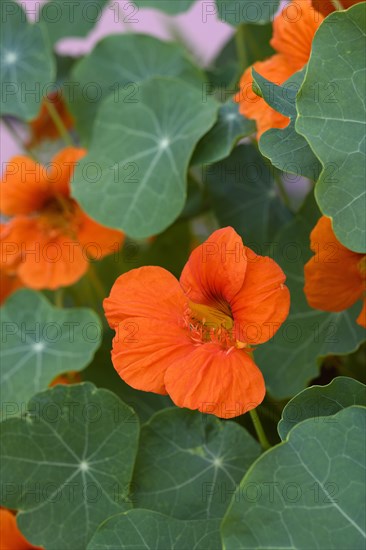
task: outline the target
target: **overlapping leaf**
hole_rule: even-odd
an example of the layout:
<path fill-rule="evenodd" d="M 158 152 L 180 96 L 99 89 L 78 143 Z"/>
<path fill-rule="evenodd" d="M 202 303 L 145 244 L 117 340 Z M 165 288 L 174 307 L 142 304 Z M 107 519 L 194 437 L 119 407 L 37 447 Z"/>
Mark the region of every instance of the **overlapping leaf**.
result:
<path fill-rule="evenodd" d="M 267 131 L 262 135 L 259 141 L 259 146 L 262 153 L 271 160 L 272 164 L 285 172 L 293 173 L 307 177 L 315 181 L 318 177 L 321 169 L 321 165 L 303 136 L 297 133 L 295 129 L 295 123 L 297 115 L 295 102 L 297 93 L 304 77 L 304 70 L 297 72 L 293 76 L 280 86 L 273 83 L 264 78 L 253 69 L 252 71 L 255 84 L 258 86 L 263 98 L 273 109 L 290 118 L 289 125 L 283 129 L 274 128 Z"/>
<path fill-rule="evenodd" d="M 51 550 L 86 548 L 88 542 L 100 523 L 109 517 L 130 508 L 129 488 L 138 440 L 138 420 L 133 411 L 109 391 L 95 388 L 91 383 L 69 386 L 58 386 L 37 395 L 30 400 L 27 411 L 19 418 L 12 418 L 2 423 L 1 467 L 2 471 L 1 504 L 12 509 L 20 509 L 17 518 L 18 525 L 29 541 Z"/>
<path fill-rule="evenodd" d="M 43 94 L 44 88 L 51 83 L 55 75 L 55 64 L 50 45 L 46 35 L 39 24 L 32 24 L 28 22 L 25 12 L 15 1 L 1 2 L 0 8 L 1 16 L 0 69 L 2 82 L 1 115 L 12 115 L 27 120 L 34 118 L 38 114 Z"/>
<path fill-rule="evenodd" d="M 325 386 L 313 386 L 304 390 L 294 397 L 285 407 L 282 412 L 282 417 L 278 425 L 278 431 L 282 440 L 286 438 L 290 429 L 300 422 L 309 418 L 313 418 L 315 422 L 334 422 L 332 415 L 343 409 L 355 405 L 359 405 L 366 406 L 366 386 L 358 381 L 348 377 L 341 376 L 332 380 L 331 383 Z"/>
<path fill-rule="evenodd" d="M 291 292 L 291 305 L 289 317 L 270 341 L 258 347 L 254 353 L 256 359 L 264 374 L 268 391 L 278 399 L 293 396 L 307 386 L 310 380 L 318 375 L 318 359 L 330 354 L 345 354 L 356 350 L 365 337 L 365 330 L 355 322 L 361 308 L 361 302 L 357 303 L 350 309 L 336 313 L 323 312 L 309 307 L 303 290 L 304 282 L 304 265 L 311 256 L 309 235 L 318 218 L 319 213 L 312 197 L 309 197 L 296 219 L 283 228 L 273 239 L 271 255 L 279 264 L 285 272 L 287 279 L 286 284 Z"/>
<path fill-rule="evenodd" d="M 284 204 L 280 196 L 280 192 L 274 178 L 274 171 L 264 163 L 263 158 L 253 145 L 240 145 L 234 149 L 230 157 L 218 163 L 205 166 L 204 182 L 207 183 L 215 213 L 222 226 L 230 225 L 241 235 L 246 245 L 263 254 L 273 241 L 273 236 L 292 216 L 289 210 Z"/>
<path fill-rule="evenodd" d="M 219 531 L 220 519 L 183 521 L 155 512 L 147 510 L 134 509 L 114 517 L 102 524 L 88 545 L 87 550 L 135 550 L 139 548 L 146 548 L 184 550 L 222 550 Z"/>
<path fill-rule="evenodd" d="M 183 209 L 186 196 L 186 176 L 189 160 L 197 142 L 215 122 L 218 106 L 211 98 L 202 104 L 200 91 L 178 79 L 154 78 L 138 85 L 138 94 L 131 104 L 128 100 L 130 92 L 125 93 L 124 100 L 116 104 L 113 97 L 107 98 L 99 111 L 89 154 L 83 158 L 76 169 L 73 184 L 73 194 L 88 214 L 103 224 L 123 230 L 132 237 L 141 238 L 161 232 L 175 220 Z"/>
<path fill-rule="evenodd" d="M 366 497 L 364 480 L 365 472 L 365 451 L 364 438 L 366 411 L 365 407 L 351 407 L 337 413 L 332 423 L 315 423 L 313 419 L 304 420 L 291 430 L 286 441 L 273 448 L 258 459 L 241 482 L 222 524 L 222 536 L 225 549 L 229 550 L 261 548 L 271 550 L 275 548 L 304 550 L 329 548 L 343 550 L 352 550 L 365 547 L 365 534 L 362 508 Z"/>
<path fill-rule="evenodd" d="M 194 66 L 180 46 L 176 44 L 163 42 L 151 36 L 140 34 L 126 34 L 124 35 L 112 35 L 105 38 L 98 43 L 91 53 L 79 61 L 72 72 L 72 78 L 79 85 L 69 90 L 68 98 L 69 106 L 76 120 L 78 130 L 86 143 L 90 142 L 95 117 L 101 101 L 109 95 L 112 95 L 116 104 L 123 101 L 130 105 L 138 101 L 138 84 L 156 76 L 177 76 L 201 89 L 203 81 L 203 74 L 198 68 Z"/>
<path fill-rule="evenodd" d="M 328 17 L 319 28 L 313 40 L 312 51 L 304 82 L 297 97 L 297 109 L 299 114 L 296 124 L 296 130 L 305 137 L 323 165 L 323 169 L 316 187 L 316 198 L 323 213 L 332 218 L 334 231 L 338 239 L 348 248 L 357 252 L 366 252 L 365 203 L 366 198 L 365 181 L 365 131 L 366 127 L 365 112 L 366 66 L 364 51 L 366 28 L 366 12 L 364 3 L 360 3 L 346 11 L 335 12 Z"/>
<path fill-rule="evenodd" d="M 149 422 L 142 427 L 140 446 L 134 474 L 135 488 L 134 499 L 136 507 L 151 509 L 181 519 L 205 519 L 222 517 L 228 505 L 233 491 L 247 469 L 260 452 L 259 445 L 244 429 L 234 422 L 224 422 L 213 416 L 208 416 L 183 409 L 169 409 L 155 414 Z"/>
<path fill-rule="evenodd" d="M 249 135 L 255 132 L 255 125 L 254 121 L 247 119 L 239 113 L 239 105 L 230 99 L 220 107 L 217 122 L 212 128 L 199 142 L 192 158 L 191 164 L 195 165 L 216 162 L 228 156 L 236 144 L 240 139 Z"/>
<path fill-rule="evenodd" d="M 69 370 L 78 371 L 85 367 L 91 360 L 101 341 L 101 324 L 96 314 L 91 310 L 80 308 L 61 309 L 52 306 L 42 294 L 29 290 L 21 289 L 11 296 L 1 309 L 1 368 L 0 373 L 2 410 L 9 415 L 19 412 L 20 408 L 35 393 L 46 388 L 56 376 Z"/>

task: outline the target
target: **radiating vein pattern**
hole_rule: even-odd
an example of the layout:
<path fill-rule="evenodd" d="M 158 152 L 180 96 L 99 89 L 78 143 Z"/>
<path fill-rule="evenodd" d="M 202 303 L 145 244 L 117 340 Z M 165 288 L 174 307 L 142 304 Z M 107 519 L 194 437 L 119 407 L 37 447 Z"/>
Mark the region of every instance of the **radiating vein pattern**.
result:
<path fill-rule="evenodd" d="M 96 388 L 90 383 L 67 386 L 57 386 L 33 397 L 21 417 L 6 420 L 2 425 L 2 442 L 1 459 L 2 475 L 1 504 L 12 509 L 20 509 L 18 520 L 20 527 L 30 541 L 36 544 L 47 545 L 51 550 L 85 548 L 97 526 L 108 517 L 131 508 L 129 489 L 136 450 L 139 430 L 137 417 L 129 407 L 120 401 L 118 397 L 106 390 Z"/>

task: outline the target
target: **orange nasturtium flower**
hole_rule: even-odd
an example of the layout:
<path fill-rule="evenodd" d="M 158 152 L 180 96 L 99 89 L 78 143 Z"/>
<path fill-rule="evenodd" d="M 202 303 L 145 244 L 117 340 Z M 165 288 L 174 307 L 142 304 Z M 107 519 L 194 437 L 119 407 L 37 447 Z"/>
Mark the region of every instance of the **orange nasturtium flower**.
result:
<path fill-rule="evenodd" d="M 289 308 L 289 292 L 285 284 L 285 275 L 277 264 L 270 258 L 257 255 L 244 245 L 240 237 L 230 226 L 214 232 L 207 241 L 192 252 L 178 282 L 172 274 L 160 267 L 148 266 L 132 270 L 118 278 L 104 304 L 107 320 L 116 333 L 113 343 L 112 361 L 121 378 L 134 388 L 161 394 L 169 394 L 176 405 L 226 418 L 237 416 L 258 406 L 264 398 L 265 388 L 263 377 L 251 356 L 252 346 L 268 341 L 287 317 Z"/>
<path fill-rule="evenodd" d="M 86 215 L 77 203 L 70 195 L 70 182 L 75 166 L 79 159 L 85 155 L 86 150 L 69 147 L 57 154 L 47 168 L 24 156 L 16 156 L 8 163 L 0 185 L 1 204 L 0 210 L 3 215 L 12 217 L 3 230 L 2 255 L 2 264 L 7 269 L 13 269 L 24 285 L 36 289 L 52 289 L 73 284 L 84 275 L 88 268 L 90 258 L 97 259 L 116 251 L 122 243 L 124 237 L 122 232 L 104 227 Z"/>
<path fill-rule="evenodd" d="M 313 38 L 317 29 L 323 20 L 323 16 L 311 7 L 311 0 L 294 0 L 290 4 L 286 5 L 275 18 L 273 24 L 273 36 L 270 43 L 277 53 L 268 59 L 254 63 L 253 67 L 260 75 L 277 84 L 282 84 L 296 72 L 302 69 L 308 61 L 310 55 Z M 256 120 L 257 128 L 257 139 L 270 128 L 285 128 L 289 122 L 289 118 L 274 110 L 261 98 L 255 94 L 252 88 L 253 81 L 252 74 L 252 67 L 248 67 L 240 80 L 240 91 L 236 94 L 235 99 L 240 105 L 239 110 L 247 118 Z"/>
<path fill-rule="evenodd" d="M 29 543 L 17 527 L 15 515 L 9 510 L 1 507 L 0 512 L 0 546 L 1 550 L 39 550 L 42 548 Z"/>
<path fill-rule="evenodd" d="M 314 308 L 326 311 L 336 312 L 344 310 L 350 307 L 359 300 L 363 298 L 363 308 L 357 319 L 357 323 L 366 328 L 366 255 L 354 252 L 343 246 L 337 239 L 333 231 L 330 218 L 324 216 L 319 219 L 310 236 L 312 250 L 315 254 L 305 266 L 305 292 L 309 305 Z"/>
<path fill-rule="evenodd" d="M 42 101 L 41 107 L 39 113 L 36 118 L 30 121 L 31 138 L 28 144 L 29 147 L 33 147 L 43 140 L 46 139 L 56 139 L 60 137 L 60 134 L 58 129 L 49 113 L 45 103 L 47 100 L 52 103 L 61 119 L 65 128 L 69 130 L 74 127 L 74 120 L 63 99 L 60 91 L 56 91 L 48 95 L 46 99 Z"/>

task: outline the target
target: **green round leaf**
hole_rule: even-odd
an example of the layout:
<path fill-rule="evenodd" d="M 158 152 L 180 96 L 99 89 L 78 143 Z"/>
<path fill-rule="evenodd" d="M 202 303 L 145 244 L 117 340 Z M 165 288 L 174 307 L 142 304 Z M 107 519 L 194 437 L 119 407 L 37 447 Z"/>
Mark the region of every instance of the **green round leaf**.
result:
<path fill-rule="evenodd" d="M 244 22 L 255 24 L 263 24 L 272 20 L 279 6 L 279 0 L 220 0 L 216 0 L 216 8 L 213 2 L 203 2 L 203 22 L 209 21 L 214 15 L 219 17 L 222 20 L 232 25 L 237 26 Z"/>
<path fill-rule="evenodd" d="M 361 308 L 361 302 L 356 303 L 352 308 L 336 313 L 320 311 L 309 307 L 304 292 L 304 265 L 312 255 L 310 248 L 310 233 L 320 215 L 311 194 L 296 218 L 287 225 L 274 237 L 270 254 L 283 269 L 287 277 L 286 284 L 290 290 L 291 300 L 290 314 L 271 340 L 259 346 L 253 354 L 265 377 L 267 389 L 276 399 L 283 399 L 294 395 L 305 388 L 311 379 L 318 375 L 320 358 L 331 354 L 338 355 L 349 353 L 357 349 L 365 337 L 365 330 L 355 322 Z"/>
<path fill-rule="evenodd" d="M 113 96 L 115 103 L 121 102 L 125 93 L 127 101 L 134 103 L 137 97 L 138 83 L 157 76 L 177 76 L 201 89 L 204 76 L 200 69 L 193 65 L 186 55 L 183 49 L 177 44 L 163 42 L 153 37 L 141 34 L 109 35 L 99 42 L 90 54 L 86 56 L 77 63 L 72 72 L 72 80 L 80 84 L 75 88 L 67 88 L 69 107 L 76 120 L 78 130 L 86 143 L 90 141 L 96 114 L 101 101 L 109 95 Z"/>
<path fill-rule="evenodd" d="M 147 510 L 134 509 L 109 519 L 101 525 L 88 545 L 87 550 L 134 550 L 145 548 L 166 550 L 170 549 L 179 550 L 222 550 L 219 530 L 220 520 L 194 520 L 188 521 L 178 520 L 159 513 Z"/>
<path fill-rule="evenodd" d="M 297 72 L 281 86 L 274 84 L 263 77 L 252 68 L 254 82 L 258 87 L 264 100 L 274 109 L 284 115 L 290 118 L 289 125 L 283 129 L 274 128 L 267 131 L 262 135 L 259 141 L 259 147 L 263 155 L 270 159 L 273 165 L 285 172 L 293 173 L 307 177 L 313 180 L 317 180 L 321 169 L 321 165 L 303 136 L 297 133 L 295 129 L 295 123 L 297 115 L 296 107 L 295 103 L 298 90 L 304 78 L 304 70 Z"/>
<path fill-rule="evenodd" d="M 107 0 L 83 0 L 82 2 L 66 0 L 50 0 L 43 5 L 40 11 L 39 19 L 41 23 L 45 28 L 53 44 L 63 37 L 82 37 L 87 35 L 88 33 L 100 19 L 102 15 L 103 9 L 107 3 Z"/>
<path fill-rule="evenodd" d="M 346 11 L 337 11 L 326 18 L 319 28 L 313 40 L 312 50 L 304 82 L 297 97 L 297 109 L 299 114 L 296 124 L 297 131 L 305 137 L 323 165 L 323 169 L 316 187 L 316 197 L 322 212 L 333 220 L 333 225 L 336 236 L 346 247 L 357 252 L 366 252 L 365 201 L 365 105 L 364 100 L 366 85 L 366 58 L 364 54 L 366 27 L 366 16 L 365 3 L 360 3 Z"/>
<path fill-rule="evenodd" d="M 283 410 L 281 419 L 278 425 L 278 432 L 282 440 L 286 438 L 290 430 L 298 423 L 308 418 L 313 418 L 315 422 L 333 422 L 328 417 L 347 407 L 355 405 L 361 405 L 366 406 L 366 386 L 358 381 L 351 378 L 342 376 L 334 379 L 327 386 L 313 386 L 304 390 L 297 395 L 287 404 Z"/>
<path fill-rule="evenodd" d="M 254 121 L 247 119 L 239 113 L 239 105 L 231 99 L 220 107 L 217 122 L 212 128 L 199 142 L 195 150 L 191 163 L 193 165 L 216 162 L 228 156 L 236 144 L 240 139 L 249 135 L 255 132 L 255 125 Z"/>
<path fill-rule="evenodd" d="M 225 550 L 249 549 L 258 548 L 262 550 L 285 549 L 307 550 L 314 549 L 354 550 L 363 548 L 365 543 L 364 519 L 363 508 L 366 497 L 364 480 L 365 474 L 365 407 L 351 407 L 337 413 L 332 423 L 314 423 L 313 418 L 303 421 L 291 430 L 286 441 L 269 450 L 255 462 L 242 481 L 234 497 L 222 524 L 222 537 Z"/>
<path fill-rule="evenodd" d="M 1 504 L 12 509 L 20 509 L 17 518 L 19 527 L 29 541 L 36 545 L 44 546 L 48 550 L 72 550 L 84 548 L 100 523 L 112 515 L 130 509 L 129 488 L 137 447 L 139 427 L 137 418 L 133 411 L 109 391 L 95 388 L 91 383 L 69 386 L 58 386 L 37 395 L 30 400 L 27 411 L 19 418 L 12 418 L 2 423 L 2 443 L 1 447 L 2 485 Z"/>
<path fill-rule="evenodd" d="M 28 23 L 26 15 L 22 8 L 14 1 L 1 2 L 0 9 L 1 14 L 0 29 L 1 33 L 0 44 L 0 69 L 2 84 L 1 115 L 12 115 L 27 120 L 35 118 L 39 111 L 43 95 L 55 76 L 55 64 L 50 45 L 40 25 Z"/>
<path fill-rule="evenodd" d="M 75 172 L 72 187 L 74 196 L 88 214 L 102 224 L 123 230 L 132 237 L 143 238 L 159 233 L 171 224 L 183 209 L 186 196 L 186 175 L 190 158 L 197 142 L 215 122 L 218 105 L 210 98 L 203 102 L 200 90 L 177 79 L 155 78 L 138 85 L 133 99 L 129 90 L 117 104 L 112 97 L 107 98 L 99 110 L 89 154 L 81 160 Z"/>
<path fill-rule="evenodd" d="M 204 181 L 208 186 L 214 210 L 221 226 L 231 225 L 241 235 L 246 245 L 254 249 L 263 255 L 273 240 L 273 235 L 277 233 L 282 226 L 291 219 L 292 215 L 288 208 L 284 205 L 274 178 L 274 172 L 265 163 L 263 158 L 253 145 L 238 145 L 228 158 L 218 163 L 205 166 Z"/>
<path fill-rule="evenodd" d="M 52 306 L 42 294 L 26 289 L 21 289 L 9 297 L 1 309 L 1 349 L 0 354 L 1 362 L 0 373 L 2 410 L 7 416 L 17 414 L 33 394 L 46 388 L 55 377 L 67 371 L 78 371 L 84 368 L 91 360 L 101 341 L 101 324 L 97 315 L 91 310 L 80 308 L 63 309 Z"/>
<path fill-rule="evenodd" d="M 149 422 L 142 427 L 140 445 L 134 473 L 136 507 L 147 508 L 181 519 L 221 518 L 228 505 L 233 491 L 249 466 L 260 453 L 260 446 L 244 429 L 234 422 L 224 422 L 213 416 L 208 416 L 183 409 L 169 409 L 155 414 Z"/>

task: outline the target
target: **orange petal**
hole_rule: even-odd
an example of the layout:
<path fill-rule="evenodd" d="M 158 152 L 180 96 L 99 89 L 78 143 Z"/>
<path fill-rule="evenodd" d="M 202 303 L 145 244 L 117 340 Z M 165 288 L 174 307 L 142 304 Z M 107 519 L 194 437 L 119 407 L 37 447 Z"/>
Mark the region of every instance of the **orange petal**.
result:
<path fill-rule="evenodd" d="M 7 298 L 9 296 L 18 289 L 24 286 L 20 279 L 18 277 L 16 273 L 11 271 L 6 270 L 1 267 L 0 272 L 0 304 L 2 304 Z"/>
<path fill-rule="evenodd" d="M 165 320 L 150 319 L 141 317 L 130 317 L 115 325 L 116 335 L 113 340 L 112 361 L 115 368 L 123 380 L 131 386 L 137 389 L 162 394 L 166 394 L 164 379 L 165 371 L 178 359 L 184 360 L 192 349 L 192 343 L 186 330 L 172 319 L 170 323 Z M 175 316 L 183 317 L 183 312 L 176 308 Z"/>
<path fill-rule="evenodd" d="M 112 328 L 128 317 L 139 317 L 158 320 L 169 323 L 182 324 L 182 314 L 187 306 L 187 301 L 178 282 L 172 274 L 160 267 L 147 266 L 132 270 L 120 276 L 113 286 L 109 297 L 105 299 L 103 304 L 108 322 Z"/>
<path fill-rule="evenodd" d="M 0 532 L 1 550 L 40 550 L 41 547 L 37 547 L 28 542 L 20 531 L 17 526 L 16 519 L 15 515 L 7 509 L 0 508 Z"/>
<path fill-rule="evenodd" d="M 311 0 L 295 0 L 283 8 L 283 9 L 275 18 L 273 24 L 274 33 L 270 43 L 273 48 L 278 52 L 286 56 L 289 62 L 295 67 L 295 71 L 299 70 L 307 63 L 310 56 L 312 41 L 316 31 L 324 18 L 320 13 L 313 9 L 311 4 Z"/>
<path fill-rule="evenodd" d="M 242 414 L 258 406 L 263 400 L 265 393 L 265 386 L 262 374 L 249 355 L 243 351 L 233 350 L 228 353 L 220 347 L 213 344 L 206 344 L 193 348 L 189 356 L 177 358 L 166 371 L 165 380 L 166 388 L 175 405 L 215 415 L 222 418 L 231 418 Z"/>
<path fill-rule="evenodd" d="M 267 104 L 264 99 L 255 94 L 252 88 L 253 83 L 252 72 L 252 67 L 249 67 L 244 73 L 240 82 L 240 90 L 235 97 L 235 100 L 240 103 L 239 110 L 246 117 L 255 120 L 257 125 L 257 139 L 259 139 L 264 132 L 271 128 L 285 128 L 289 123 L 289 118 L 279 113 Z M 257 62 L 252 66 L 260 75 L 274 83 L 279 85 L 283 83 L 297 71 L 294 66 L 290 64 L 285 56 L 278 54 L 264 61 Z"/>
<path fill-rule="evenodd" d="M 245 249 L 241 238 L 231 226 L 216 231 L 201 245 L 196 248 L 191 254 L 188 261 L 183 270 L 180 279 L 180 283 L 184 291 L 191 301 L 199 304 L 220 307 L 225 303 L 229 303 L 242 286 L 246 272 L 247 260 Z"/>
<path fill-rule="evenodd" d="M 105 256 L 119 251 L 124 241 L 125 235 L 120 231 L 106 227 L 93 220 L 83 212 L 80 212 L 80 225 L 78 231 L 78 241 L 82 244 L 87 255 L 92 258 L 98 260 Z"/>
<path fill-rule="evenodd" d="M 323 216 L 318 221 L 310 236 L 311 248 L 315 253 L 305 266 L 304 270 L 305 276 L 305 285 L 304 289 L 309 305 L 314 308 L 326 311 L 341 311 L 350 307 L 362 296 L 364 284 L 359 267 L 359 262 L 364 256 L 347 249 L 338 241 L 333 231 L 330 218 Z"/>
<path fill-rule="evenodd" d="M 48 180 L 53 192 L 53 194 L 58 193 L 68 197 L 70 196 L 70 182 L 76 166 L 79 160 L 84 157 L 87 151 L 85 149 L 73 147 L 67 147 L 54 156 L 47 168 Z"/>
<path fill-rule="evenodd" d="M 15 237 L 12 232 L 13 230 L 15 218 L 4 224 L 0 224 L 0 261 L 1 269 L 10 272 L 15 272 L 21 257 L 21 248 L 19 244 L 15 239 Z"/>
<path fill-rule="evenodd" d="M 52 387 L 58 385 L 58 384 L 63 385 L 69 385 L 76 384 L 82 382 L 81 374 L 77 371 L 69 371 L 65 373 L 60 375 L 59 375 L 55 378 L 52 381 L 49 385 L 49 387 Z"/>
<path fill-rule="evenodd" d="M 88 267 L 88 262 L 79 243 L 73 240 L 68 236 L 62 234 L 52 235 L 50 229 L 41 224 L 40 219 L 20 217 L 20 216 L 11 221 L 11 231 L 8 237 L 9 241 L 17 244 L 21 254 L 21 258 L 17 272 L 20 279 L 27 286 L 34 289 L 41 289 L 46 288 L 52 290 L 75 283 L 86 271 Z"/>
<path fill-rule="evenodd" d="M 286 277 L 279 265 L 270 258 L 257 255 L 248 249 L 248 263 L 244 283 L 240 291 L 231 302 L 231 309 L 235 323 L 236 339 L 251 345 L 263 343 L 269 340 L 275 333 L 288 316 L 290 303 L 290 296 L 288 288 L 284 285 Z"/>
<path fill-rule="evenodd" d="M 0 183 L 0 194 L 1 198 L 0 207 L 3 214 L 9 216 L 32 213 L 42 208 L 43 206 L 51 196 L 51 190 L 47 178 L 47 171 L 43 165 L 37 163 L 30 158 L 25 156 L 15 156 L 7 163 L 6 168 Z"/>

